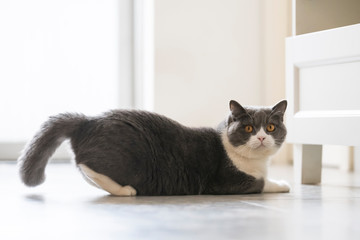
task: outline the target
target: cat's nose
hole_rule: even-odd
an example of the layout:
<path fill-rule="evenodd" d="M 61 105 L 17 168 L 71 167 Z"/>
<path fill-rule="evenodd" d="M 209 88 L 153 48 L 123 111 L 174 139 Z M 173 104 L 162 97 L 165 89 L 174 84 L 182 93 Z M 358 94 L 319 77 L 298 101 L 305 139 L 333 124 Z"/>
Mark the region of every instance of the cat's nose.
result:
<path fill-rule="evenodd" d="M 258 137 L 258 140 L 261 142 L 263 142 L 266 137 Z"/>

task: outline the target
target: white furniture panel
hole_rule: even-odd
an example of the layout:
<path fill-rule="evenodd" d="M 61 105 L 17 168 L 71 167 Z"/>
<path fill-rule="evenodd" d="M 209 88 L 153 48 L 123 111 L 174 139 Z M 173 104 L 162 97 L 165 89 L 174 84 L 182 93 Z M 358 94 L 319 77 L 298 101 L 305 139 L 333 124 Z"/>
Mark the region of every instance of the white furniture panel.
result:
<path fill-rule="evenodd" d="M 360 73 L 360 62 L 349 62 L 347 63 L 324 65 L 314 67 L 302 68 L 299 71 L 299 111 L 327 111 L 350 110 L 360 109 L 359 79 Z"/>
<path fill-rule="evenodd" d="M 318 183 L 321 179 L 321 145 L 326 144 L 360 146 L 360 140 L 358 136 L 360 132 L 360 41 L 360 24 L 297 36 L 287 38 L 286 60 L 287 96 L 289 103 L 287 116 L 288 136 L 288 141 L 296 144 L 294 160 L 298 178 L 302 183 Z"/>

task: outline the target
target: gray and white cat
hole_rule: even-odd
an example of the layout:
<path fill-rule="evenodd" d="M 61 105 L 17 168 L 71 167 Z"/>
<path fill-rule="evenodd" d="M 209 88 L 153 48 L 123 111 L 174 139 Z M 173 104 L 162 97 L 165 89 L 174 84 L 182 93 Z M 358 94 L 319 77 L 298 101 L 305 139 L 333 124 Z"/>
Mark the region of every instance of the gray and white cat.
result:
<path fill-rule="evenodd" d="M 286 129 L 283 123 L 283 118 L 287 103 L 285 99 L 271 108 L 245 108 L 232 99 L 230 103 L 230 113 L 227 119 L 220 124 L 217 130 L 210 128 L 192 128 L 186 127 L 164 116 L 144 111 L 115 110 L 96 117 L 89 117 L 79 114 L 60 114 L 49 119 L 25 148 L 18 160 L 20 168 L 21 179 L 27 186 L 35 186 L 41 184 L 45 179 L 44 171 L 48 160 L 60 144 L 66 139 L 70 139 L 71 145 L 75 155 L 76 164 L 88 182 L 107 191 L 112 194 L 122 196 L 145 195 L 183 195 L 206 194 L 240 194 L 270 192 L 286 192 L 290 190 L 289 184 L 284 181 L 276 181 L 267 178 L 267 166 L 269 157 L 279 149 L 286 137 Z"/>

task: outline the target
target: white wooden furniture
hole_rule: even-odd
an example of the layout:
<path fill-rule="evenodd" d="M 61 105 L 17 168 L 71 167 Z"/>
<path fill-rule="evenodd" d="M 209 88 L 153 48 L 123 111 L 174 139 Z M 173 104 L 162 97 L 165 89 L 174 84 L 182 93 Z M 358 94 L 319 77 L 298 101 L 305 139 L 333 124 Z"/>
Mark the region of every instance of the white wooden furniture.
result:
<path fill-rule="evenodd" d="M 360 145 L 360 24 L 348 26 L 301 35 L 286 38 L 286 67 L 287 97 L 289 104 L 287 112 L 288 141 L 294 144 L 294 159 L 295 177 L 297 181 L 306 184 L 315 184 L 321 182 L 321 167 L 322 145 L 326 144 L 356 146 Z"/>

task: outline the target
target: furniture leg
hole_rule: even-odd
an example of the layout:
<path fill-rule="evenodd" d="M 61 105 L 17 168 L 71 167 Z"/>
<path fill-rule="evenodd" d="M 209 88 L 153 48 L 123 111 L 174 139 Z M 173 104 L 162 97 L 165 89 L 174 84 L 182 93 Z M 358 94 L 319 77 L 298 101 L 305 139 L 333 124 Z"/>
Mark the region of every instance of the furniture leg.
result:
<path fill-rule="evenodd" d="M 317 184 L 321 182 L 321 176 L 322 154 L 322 145 L 294 144 L 294 168 L 295 182 L 303 184 Z"/>

